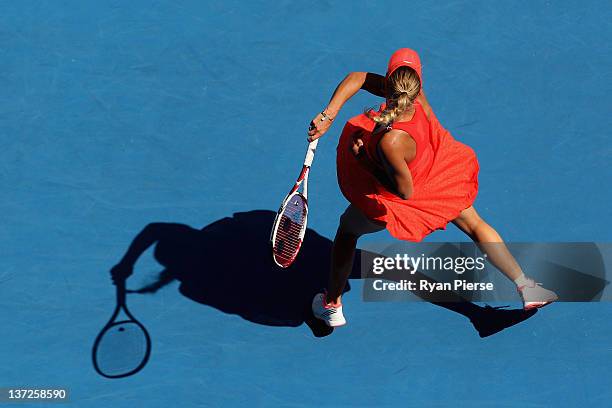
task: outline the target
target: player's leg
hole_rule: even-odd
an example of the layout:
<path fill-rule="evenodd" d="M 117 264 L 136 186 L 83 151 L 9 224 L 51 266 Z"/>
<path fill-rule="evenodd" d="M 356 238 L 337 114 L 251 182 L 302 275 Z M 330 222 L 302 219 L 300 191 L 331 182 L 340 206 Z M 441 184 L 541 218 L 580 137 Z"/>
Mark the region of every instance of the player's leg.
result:
<path fill-rule="evenodd" d="M 487 255 L 488 260 L 511 280 L 515 280 L 524 274 L 522 270 L 507 248 L 498 232 L 482 219 L 472 206 L 461 212 L 459 216 L 452 222 L 471 238 Z"/>
<path fill-rule="evenodd" d="M 496 230 L 483 220 L 472 206 L 462 211 L 453 223 L 473 240 L 487 256 L 487 258 L 493 265 L 510 279 L 515 282 L 523 300 L 525 309 L 537 307 L 541 307 L 557 299 L 557 295 L 553 292 L 543 288 L 525 275 L 515 259 Z"/>
<path fill-rule="evenodd" d="M 374 222 L 368 219 L 358 208 L 350 204 L 341 217 L 339 225 L 334 241 L 332 249 L 332 261 L 331 270 L 327 292 L 327 300 L 332 303 L 339 303 L 347 281 L 352 270 L 357 240 L 363 235 L 380 231 L 384 229 L 383 225 Z"/>
<path fill-rule="evenodd" d="M 330 275 L 326 294 L 322 293 L 317 294 L 313 300 L 313 311 L 316 317 L 321 319 L 331 326 L 340 326 L 346 323 L 342 312 L 341 297 L 352 269 L 357 241 L 362 235 L 379 231 L 385 227 L 370 220 L 355 206 L 349 205 L 341 217 L 339 226 L 333 243 Z"/>

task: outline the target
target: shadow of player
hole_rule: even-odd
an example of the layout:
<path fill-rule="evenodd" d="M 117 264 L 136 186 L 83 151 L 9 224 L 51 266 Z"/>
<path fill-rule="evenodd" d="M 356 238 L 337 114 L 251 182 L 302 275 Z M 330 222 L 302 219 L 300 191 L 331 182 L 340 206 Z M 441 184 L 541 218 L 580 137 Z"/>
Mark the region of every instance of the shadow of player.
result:
<path fill-rule="evenodd" d="M 212 223 L 199 230 L 183 224 L 173 223 L 150 223 L 134 239 L 123 259 L 111 272 L 117 277 L 128 277 L 136 260 L 151 246 L 155 244 L 154 257 L 165 268 L 158 276 L 156 281 L 132 292 L 143 293 L 154 293 L 174 280 L 180 281 L 179 291 L 186 297 L 196 302 L 211 306 L 223 312 L 238 315 L 251 322 L 264 325 L 296 327 L 306 323 L 317 337 L 327 336 L 333 330 L 312 315 L 311 304 L 313 296 L 326 286 L 329 267 L 332 242 L 311 229 L 307 230 L 302 249 L 295 263 L 289 269 L 282 269 L 273 264 L 269 242 L 269 230 L 275 216 L 274 212 L 266 210 L 256 210 L 235 214 Z M 425 300 L 467 317 L 471 322 L 481 337 L 489 336 L 526 319 L 537 311 L 503 310 L 474 304 L 454 293 L 448 293 L 444 299 L 428 299 L 427 293 L 414 293 Z M 351 278 L 360 279 L 360 261 L 362 253 L 358 250 Z M 420 273 L 417 278 L 432 280 Z M 366 257 L 378 254 L 364 253 Z"/>

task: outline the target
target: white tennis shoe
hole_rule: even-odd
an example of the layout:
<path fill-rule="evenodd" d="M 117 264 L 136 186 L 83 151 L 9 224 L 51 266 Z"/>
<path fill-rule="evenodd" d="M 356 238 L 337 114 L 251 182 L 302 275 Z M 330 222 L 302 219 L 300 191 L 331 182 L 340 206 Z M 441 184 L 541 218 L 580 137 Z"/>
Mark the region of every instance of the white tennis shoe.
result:
<path fill-rule="evenodd" d="M 325 322 L 329 327 L 337 327 L 345 325 L 346 321 L 343 315 L 342 309 L 342 305 L 334 305 L 326 303 L 326 298 L 324 293 L 319 293 L 314 296 L 312 303 L 312 310 L 315 317 Z"/>
<path fill-rule="evenodd" d="M 524 310 L 528 310 L 545 306 L 557 300 L 559 296 L 554 292 L 544 288 L 533 280 L 528 278 L 529 283 L 519 287 L 517 289 L 523 301 L 524 306 Z"/>

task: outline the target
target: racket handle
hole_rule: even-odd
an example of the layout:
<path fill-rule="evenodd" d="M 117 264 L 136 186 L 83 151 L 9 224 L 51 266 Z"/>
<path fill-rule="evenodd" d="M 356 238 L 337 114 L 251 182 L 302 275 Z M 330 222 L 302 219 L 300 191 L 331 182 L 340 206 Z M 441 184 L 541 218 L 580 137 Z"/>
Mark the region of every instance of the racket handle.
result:
<path fill-rule="evenodd" d="M 125 279 L 120 279 L 115 283 L 116 287 L 117 303 L 119 305 L 125 305 L 126 301 L 126 283 Z"/>
<path fill-rule="evenodd" d="M 310 167 L 313 161 L 315 152 L 318 144 L 319 139 L 317 139 L 309 143 L 308 148 L 308 149 L 304 163 L 305 166 Z"/>

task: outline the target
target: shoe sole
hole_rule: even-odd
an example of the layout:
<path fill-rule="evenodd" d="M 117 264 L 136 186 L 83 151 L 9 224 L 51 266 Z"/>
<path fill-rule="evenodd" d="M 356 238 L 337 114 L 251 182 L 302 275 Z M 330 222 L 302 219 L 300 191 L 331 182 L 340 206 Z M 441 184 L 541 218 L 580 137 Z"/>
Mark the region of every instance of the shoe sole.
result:
<path fill-rule="evenodd" d="M 323 321 L 328 327 L 336 328 L 337 327 L 341 327 L 345 325 L 346 325 L 346 321 L 340 324 L 335 324 L 335 325 L 328 321 L 319 317 L 315 315 L 313 316 L 319 320 Z"/>
<path fill-rule="evenodd" d="M 559 298 L 555 299 L 550 301 L 532 304 L 525 306 L 524 305 L 524 310 L 527 311 L 531 310 L 536 309 L 542 308 L 556 301 Z"/>

